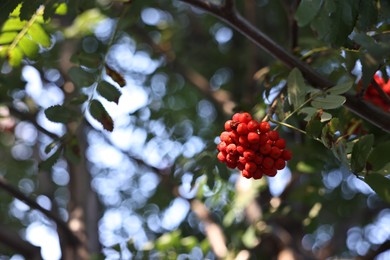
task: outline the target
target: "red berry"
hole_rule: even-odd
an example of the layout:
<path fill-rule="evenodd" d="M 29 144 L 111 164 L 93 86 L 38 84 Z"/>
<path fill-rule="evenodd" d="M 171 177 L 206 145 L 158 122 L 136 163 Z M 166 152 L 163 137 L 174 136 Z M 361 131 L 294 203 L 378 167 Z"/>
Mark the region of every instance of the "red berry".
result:
<path fill-rule="evenodd" d="M 265 133 L 269 131 L 270 131 L 270 124 L 267 122 L 262 122 L 259 124 L 259 128 L 260 132 Z"/>
<path fill-rule="evenodd" d="M 278 147 L 274 146 L 271 148 L 270 155 L 271 157 L 275 159 L 279 158 L 281 156 L 282 152 Z"/>
<path fill-rule="evenodd" d="M 244 157 L 247 161 L 251 161 L 254 160 L 255 156 L 255 153 L 251 150 L 246 150 L 248 151 L 244 151 L 243 155 Z"/>
<path fill-rule="evenodd" d="M 275 168 L 265 169 L 267 168 L 263 169 L 263 173 L 268 176 L 270 177 L 274 177 L 277 173 L 277 170 Z"/>
<path fill-rule="evenodd" d="M 226 152 L 229 154 L 232 154 L 233 155 L 237 153 L 237 149 L 235 144 L 231 143 L 233 144 L 229 144 L 226 148 Z"/>
<path fill-rule="evenodd" d="M 274 160 L 273 159 L 269 157 L 265 157 L 263 160 L 262 165 L 264 168 L 265 169 L 269 169 L 273 168 L 274 162 Z"/>
<path fill-rule="evenodd" d="M 258 165 L 262 165 L 261 164 L 263 160 L 263 156 L 260 154 L 255 154 L 253 161 Z"/>
<path fill-rule="evenodd" d="M 286 142 L 283 138 L 279 138 L 281 139 L 276 140 L 274 144 L 275 144 L 275 146 L 281 149 L 284 149 L 286 146 Z"/>
<path fill-rule="evenodd" d="M 256 132 L 249 132 L 247 136 L 249 143 L 254 144 L 259 143 L 260 139 L 259 133 L 258 135 Z"/>
<path fill-rule="evenodd" d="M 259 149 L 260 153 L 265 155 L 270 153 L 272 149 L 272 146 L 269 144 L 264 144 L 266 145 L 262 145 Z"/>
<path fill-rule="evenodd" d="M 246 165 L 244 164 L 248 161 L 247 160 L 244 156 L 240 156 L 238 160 L 240 164 L 241 163 L 243 164 Z"/>
<path fill-rule="evenodd" d="M 231 154 L 227 154 L 226 157 L 226 162 L 231 164 L 236 163 L 237 163 L 238 159 L 238 156 L 236 155 Z"/>
<path fill-rule="evenodd" d="M 239 154 L 243 154 L 245 150 L 245 148 L 243 146 L 239 145 L 237 147 L 237 151 Z"/>
<path fill-rule="evenodd" d="M 250 144 L 249 147 L 251 150 L 256 151 L 259 149 L 260 145 L 261 144 L 256 143 L 254 144 Z"/>
<path fill-rule="evenodd" d="M 237 167 L 237 162 L 226 162 L 227 167 L 233 169 Z"/>
<path fill-rule="evenodd" d="M 257 165 L 253 162 L 249 162 L 245 164 L 245 170 L 252 174 L 257 170 Z"/>
<path fill-rule="evenodd" d="M 228 145 L 224 142 L 220 142 L 217 146 L 218 151 L 225 151 L 227 146 Z"/>
<path fill-rule="evenodd" d="M 279 139 L 279 135 L 278 132 L 273 130 L 274 131 L 269 131 L 268 134 L 269 138 L 273 141 L 275 141 Z"/>
<path fill-rule="evenodd" d="M 233 130 L 232 127 L 233 120 L 229 120 L 227 121 L 226 121 L 224 125 L 224 129 L 227 131 L 232 131 Z"/>
<path fill-rule="evenodd" d="M 246 123 L 242 123 L 238 124 L 238 125 L 236 130 L 239 135 L 244 135 L 248 134 L 248 130 L 247 125 Z"/>
<path fill-rule="evenodd" d="M 221 133 L 220 136 L 221 141 L 226 143 L 228 144 L 232 143 L 232 138 L 230 136 L 230 132 L 225 131 Z"/>
<path fill-rule="evenodd" d="M 248 113 L 247 112 L 243 112 L 239 117 L 239 122 L 243 123 L 247 123 L 252 120 L 252 116 Z"/>
<path fill-rule="evenodd" d="M 286 161 L 291 160 L 292 158 L 292 152 L 289 150 L 283 150 L 282 155 L 281 153 L 281 158 L 285 160 Z"/>
<path fill-rule="evenodd" d="M 256 132 L 259 128 L 259 123 L 257 121 L 253 120 L 252 120 L 248 122 L 247 125 L 248 130 L 252 132 Z"/>
<path fill-rule="evenodd" d="M 249 144 L 249 142 L 247 136 L 242 135 L 242 136 L 239 137 L 239 143 L 245 146 L 248 146 Z"/>
<path fill-rule="evenodd" d="M 217 157 L 220 162 L 226 162 L 226 153 L 223 152 L 219 152 L 217 156 Z"/>
<path fill-rule="evenodd" d="M 241 113 L 236 113 L 232 116 L 232 120 L 236 122 L 239 122 L 239 120 Z"/>
<path fill-rule="evenodd" d="M 263 170 L 259 168 L 253 173 L 253 178 L 256 179 L 261 179 L 263 175 Z"/>
<path fill-rule="evenodd" d="M 277 170 L 281 170 L 285 168 L 286 164 L 284 160 L 280 158 L 276 160 L 274 164 L 274 166 Z"/>
<path fill-rule="evenodd" d="M 264 133 L 261 133 L 260 136 L 260 140 L 259 142 L 261 145 L 266 144 L 269 139 L 268 134 Z"/>
<path fill-rule="evenodd" d="M 244 169 L 243 171 L 242 169 L 242 176 L 249 179 L 249 178 L 253 177 L 252 176 L 248 171 Z"/>
<path fill-rule="evenodd" d="M 243 170 L 245 169 L 245 164 L 240 162 L 237 162 L 237 168 L 242 171 Z"/>

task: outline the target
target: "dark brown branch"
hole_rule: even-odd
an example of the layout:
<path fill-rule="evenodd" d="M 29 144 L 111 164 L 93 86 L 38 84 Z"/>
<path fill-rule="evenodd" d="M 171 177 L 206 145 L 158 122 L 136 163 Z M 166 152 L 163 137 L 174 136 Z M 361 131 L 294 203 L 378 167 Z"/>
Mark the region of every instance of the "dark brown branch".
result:
<path fill-rule="evenodd" d="M 298 68 L 302 73 L 308 82 L 315 87 L 321 89 L 326 89 L 335 85 L 334 83 L 321 75 L 299 59 L 287 51 L 251 24 L 234 9 L 230 10 L 226 10 L 226 7 L 215 5 L 205 1 L 195 0 L 179 0 L 181 1 L 209 12 L 225 22 L 252 41 L 258 46 L 268 52 L 281 61 L 290 68 Z M 354 96 L 349 94 L 345 94 L 347 101 L 345 104 L 346 107 L 359 116 L 376 126 L 390 133 L 390 114 L 388 113 L 382 112 L 378 109 L 367 105 L 366 103 Z"/>
<path fill-rule="evenodd" d="M 357 257 L 357 260 L 368 260 L 373 259 L 380 254 L 390 249 L 390 240 L 388 240 L 383 243 L 384 244 L 379 245 L 379 247 L 373 250 L 369 250 L 367 254 L 366 255 Z"/>
<path fill-rule="evenodd" d="M 61 228 L 67 236 L 70 242 L 71 243 L 75 246 L 80 244 L 79 240 L 72 232 L 64 221 L 50 211 L 46 209 L 41 206 L 34 200 L 28 197 L 20 191 L 11 185 L 2 177 L 0 177 L 0 188 L 2 189 L 9 194 L 16 198 L 25 203 L 32 208 L 38 210 L 51 220 L 53 220 L 57 225 L 57 226 Z"/>
<path fill-rule="evenodd" d="M 31 244 L 20 237 L 18 233 L 7 226 L 2 224 L 0 224 L 0 243 L 2 243 L 11 248 L 22 255 L 27 259 L 37 260 L 42 259 L 42 257 L 40 253 L 40 247 L 37 247 Z"/>

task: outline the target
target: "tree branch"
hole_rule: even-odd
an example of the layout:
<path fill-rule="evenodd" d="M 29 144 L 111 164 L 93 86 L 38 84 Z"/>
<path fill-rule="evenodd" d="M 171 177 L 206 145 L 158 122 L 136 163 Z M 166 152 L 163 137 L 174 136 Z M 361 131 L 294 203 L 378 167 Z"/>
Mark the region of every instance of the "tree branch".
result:
<path fill-rule="evenodd" d="M 22 201 L 32 208 L 37 210 L 41 212 L 47 217 L 55 222 L 64 232 L 67 236 L 69 240 L 72 245 L 76 246 L 80 244 L 79 240 L 72 232 L 64 221 L 50 211 L 46 209 L 41 206 L 35 201 L 32 199 L 28 197 L 20 191 L 8 183 L 4 178 L 0 176 L 0 188 L 7 192 L 9 194 L 18 199 Z"/>
<path fill-rule="evenodd" d="M 335 84 L 323 76 L 279 45 L 258 29 L 251 24 L 244 18 L 231 6 L 232 10 L 226 10 L 226 6 L 219 6 L 205 1 L 197 0 L 179 0 L 181 1 L 203 10 L 209 12 L 218 18 L 224 21 L 257 45 L 281 61 L 290 68 L 298 68 L 302 73 L 307 81 L 316 88 L 323 89 L 329 88 L 335 85 Z M 351 110 L 351 111 L 372 124 L 390 133 L 390 114 L 383 112 L 378 109 L 367 105 L 367 103 L 350 94 L 345 94 L 346 100 L 345 107 Z"/>
<path fill-rule="evenodd" d="M 42 259 L 42 257 L 40 253 L 40 247 L 37 247 L 26 241 L 19 236 L 18 233 L 7 226 L 2 224 L 0 224 L 0 242 L 6 245 L 22 255 L 28 259 L 37 260 Z"/>

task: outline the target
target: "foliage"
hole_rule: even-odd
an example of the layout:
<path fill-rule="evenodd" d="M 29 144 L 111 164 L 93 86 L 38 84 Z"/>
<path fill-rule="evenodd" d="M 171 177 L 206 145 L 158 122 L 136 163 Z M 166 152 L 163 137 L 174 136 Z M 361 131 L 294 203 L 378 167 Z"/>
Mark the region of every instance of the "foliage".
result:
<path fill-rule="evenodd" d="M 390 119 L 388 88 L 390 44 L 388 38 L 390 23 L 390 4 L 387 0 L 215 1 L 187 0 L 174 1 L 88 0 L 4 1 L 0 4 L 0 155 L 0 207 L 4 213 L 0 218 L 0 256 L 9 257 L 18 254 L 33 260 L 34 245 L 42 246 L 41 254 L 45 257 L 47 245 L 31 234 L 40 225 L 51 231 L 56 231 L 62 247 L 57 254 L 66 259 L 70 247 L 77 255 L 82 247 L 91 258 L 154 258 L 173 259 L 234 258 L 244 256 L 260 259 L 269 259 L 292 253 L 298 260 L 339 257 L 371 259 L 380 255 L 387 258 L 389 231 L 383 225 L 389 217 L 390 189 L 389 177 Z M 275 177 L 244 180 L 239 170 L 229 169 L 218 161 L 216 147 L 225 122 L 235 113 L 247 111 L 258 121 L 268 121 L 286 142 L 294 156 Z M 50 209 L 51 215 L 27 200 L 21 201 L 18 196 L 30 198 Z M 23 242 L 19 247 L 12 243 L 13 239 L 3 239 L 4 233 Z M 87 228 L 75 230 L 72 224 L 80 222 Z"/>

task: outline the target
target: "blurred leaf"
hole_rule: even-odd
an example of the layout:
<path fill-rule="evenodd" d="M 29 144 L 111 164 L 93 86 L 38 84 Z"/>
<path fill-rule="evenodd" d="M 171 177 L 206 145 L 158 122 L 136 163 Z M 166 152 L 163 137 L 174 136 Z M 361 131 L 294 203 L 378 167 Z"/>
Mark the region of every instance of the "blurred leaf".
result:
<path fill-rule="evenodd" d="M 23 0 L 2 0 L 0 11 L 0 26 L 7 20 L 10 14 L 22 1 Z"/>
<path fill-rule="evenodd" d="M 11 50 L 8 50 L 8 58 L 9 64 L 13 67 L 18 67 L 21 63 L 23 58 L 23 54 L 22 50 L 18 47 L 16 47 Z"/>
<path fill-rule="evenodd" d="M 89 97 L 90 96 L 83 94 L 81 94 L 75 97 L 70 100 L 70 104 L 75 105 L 80 105 L 87 101 Z"/>
<path fill-rule="evenodd" d="M 156 249 L 160 251 L 165 251 L 173 247 L 174 247 L 180 243 L 180 239 L 181 233 L 179 230 L 168 233 L 166 233 L 159 237 L 156 241 L 155 246 L 156 244 Z"/>
<path fill-rule="evenodd" d="M 30 35 L 32 40 L 44 47 L 47 48 L 51 46 L 51 40 L 49 36 L 45 31 L 40 24 L 36 23 L 33 23 L 27 32 L 28 35 Z"/>
<path fill-rule="evenodd" d="M 312 106 L 319 109 L 333 109 L 341 107 L 344 103 L 345 103 L 346 99 L 344 96 L 336 95 L 327 95 L 325 96 L 319 96 L 314 98 L 311 103 Z"/>
<path fill-rule="evenodd" d="M 84 36 L 93 33 L 94 28 L 96 27 L 99 22 L 106 18 L 105 15 L 102 14 L 98 8 L 94 8 L 86 11 L 80 14 L 79 13 L 75 20 L 74 18 L 73 24 L 65 29 L 64 34 L 66 38 L 72 38 Z M 72 8 L 77 7 L 78 4 L 72 5 L 74 4 L 69 3 L 67 7 Z M 74 1 L 77 2 L 79 1 Z"/>
<path fill-rule="evenodd" d="M 108 82 L 106 81 L 102 81 L 98 84 L 97 88 L 97 92 L 103 97 L 107 100 L 114 103 L 118 104 L 121 93 L 117 88 Z"/>
<path fill-rule="evenodd" d="M 360 30 L 367 30 L 371 28 L 376 25 L 378 18 L 378 11 L 376 7 L 376 1 L 370 0 L 367 0 L 363 1 L 359 1 L 359 13 L 357 22 L 356 27 Z"/>
<path fill-rule="evenodd" d="M 303 77 L 301 72 L 296 68 L 294 68 L 290 73 L 287 80 L 288 90 L 288 99 L 290 103 L 295 109 L 305 102 L 305 95 L 306 97 L 308 87 L 306 85 Z"/>
<path fill-rule="evenodd" d="M 73 55 L 72 56 L 70 60 L 74 63 L 78 65 L 82 65 L 87 67 L 90 68 L 99 68 L 101 65 L 102 61 L 101 57 L 99 53 L 90 53 L 80 52 Z"/>
<path fill-rule="evenodd" d="M 194 236 L 190 236 L 183 238 L 180 240 L 180 244 L 185 247 L 186 247 L 187 251 L 191 251 L 193 248 L 199 244 L 198 239 Z"/>
<path fill-rule="evenodd" d="M 114 81 L 118 83 L 120 87 L 124 87 L 126 84 L 126 80 L 124 78 L 121 74 L 114 70 L 106 64 L 105 66 L 106 70 L 106 74 L 111 77 Z"/>
<path fill-rule="evenodd" d="M 50 171 L 51 169 L 58 160 L 60 157 L 62 151 L 62 147 L 59 147 L 52 155 L 45 160 L 41 162 L 40 162 L 38 166 L 40 170 L 46 171 Z"/>
<path fill-rule="evenodd" d="M 53 122 L 62 123 L 67 123 L 73 120 L 75 115 L 75 113 L 68 108 L 62 105 L 56 105 L 51 107 L 50 107 L 45 110 L 45 114 L 48 119 Z"/>
<path fill-rule="evenodd" d="M 114 127 L 113 121 L 111 117 L 100 102 L 97 100 L 95 99 L 91 101 L 89 107 L 89 111 L 93 118 L 94 118 L 101 123 L 104 129 L 110 132 L 112 132 Z"/>
<path fill-rule="evenodd" d="M 297 20 L 298 24 L 298 26 L 302 27 L 307 25 L 312 21 L 319 11 L 320 10 L 323 3 L 323 0 L 302 0 L 299 5 L 295 15 L 295 19 Z"/>
<path fill-rule="evenodd" d="M 371 151 L 374 141 L 374 135 L 370 134 L 368 135 L 362 136 L 354 145 L 352 150 L 351 159 L 351 168 L 352 172 L 357 173 L 363 171 L 366 165 L 366 162 Z"/>
<path fill-rule="evenodd" d="M 17 33 L 15 32 L 5 32 L 1 34 L 0 35 L 0 45 L 2 45 L 11 44 L 13 40 L 14 40 L 17 35 Z"/>
<path fill-rule="evenodd" d="M 256 231 L 255 227 L 251 226 L 249 226 L 245 232 L 242 237 L 242 241 L 244 245 L 248 248 L 253 248 L 257 245 L 259 244 L 259 240 L 256 235 Z"/>
<path fill-rule="evenodd" d="M 390 179 L 387 178 L 380 174 L 374 173 L 370 173 L 365 177 L 365 181 L 382 199 L 388 203 L 390 203 Z"/>
<path fill-rule="evenodd" d="M 68 74 L 74 84 L 78 87 L 87 87 L 92 85 L 96 80 L 96 75 L 88 72 L 79 67 L 73 66 L 75 67 L 70 68 L 68 72 Z"/>
<path fill-rule="evenodd" d="M 367 164 L 368 169 L 374 171 L 378 171 L 382 169 L 382 168 L 386 166 L 386 164 L 390 162 L 390 157 L 388 156 L 390 149 L 390 141 L 386 141 L 386 142 L 379 143 L 372 151 L 368 158 L 367 162 L 368 166 Z"/>
<path fill-rule="evenodd" d="M 68 140 L 67 141 L 64 146 L 64 155 L 70 162 L 74 164 L 78 164 L 80 162 L 81 158 L 79 143 L 76 137 L 73 136 L 73 137 Z"/>
<path fill-rule="evenodd" d="M 25 56 L 26 56 L 31 59 L 35 58 L 37 55 L 39 51 L 39 47 L 37 43 L 26 37 L 23 37 L 19 42 L 19 46 L 22 50 Z"/>

